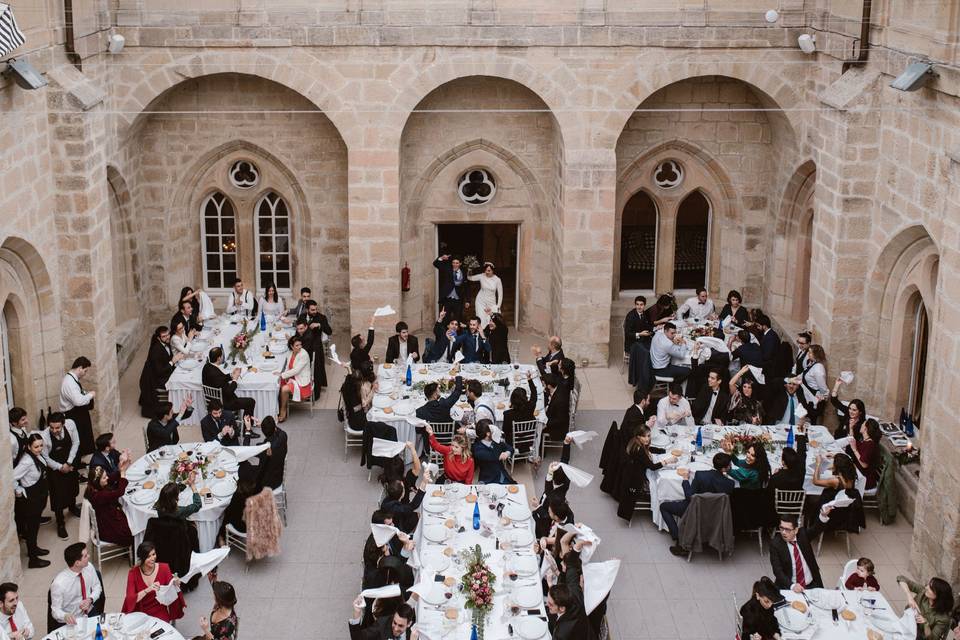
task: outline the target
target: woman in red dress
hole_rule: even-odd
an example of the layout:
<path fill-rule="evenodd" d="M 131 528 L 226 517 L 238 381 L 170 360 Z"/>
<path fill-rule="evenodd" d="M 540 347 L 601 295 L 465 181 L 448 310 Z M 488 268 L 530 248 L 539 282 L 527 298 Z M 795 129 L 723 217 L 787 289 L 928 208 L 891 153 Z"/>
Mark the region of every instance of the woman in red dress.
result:
<path fill-rule="evenodd" d="M 138 566 L 129 569 L 126 594 L 122 608 L 122 613 L 141 612 L 169 623 L 183 617 L 185 605 L 183 594 L 179 592 L 176 600 L 168 605 L 161 605 L 155 596 L 159 588 L 173 582 L 179 583 L 179 578 L 174 578 L 167 564 L 157 562 L 155 547 L 151 542 L 142 542 L 137 549 Z"/>
<path fill-rule="evenodd" d="M 113 474 L 108 474 L 103 466 L 94 467 L 89 476 L 88 486 L 84 498 L 89 501 L 94 510 L 96 518 L 98 533 L 100 540 L 127 546 L 133 544 L 133 537 L 130 531 L 128 521 L 118 500 L 124 495 L 128 485 L 125 475 L 130 463 L 129 459 L 124 458 L 120 459 L 120 471 Z"/>

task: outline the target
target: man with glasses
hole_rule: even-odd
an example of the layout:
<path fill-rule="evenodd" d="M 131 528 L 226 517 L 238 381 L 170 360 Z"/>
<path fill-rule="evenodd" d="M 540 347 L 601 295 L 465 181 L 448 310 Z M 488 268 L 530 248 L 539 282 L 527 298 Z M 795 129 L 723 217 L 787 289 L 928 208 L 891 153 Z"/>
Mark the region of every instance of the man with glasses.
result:
<path fill-rule="evenodd" d="M 797 593 L 813 588 L 822 588 L 823 584 L 819 568 L 806 530 L 799 527 L 797 515 L 780 515 L 779 535 L 775 537 L 770 546 L 770 559 L 777 589 L 790 589 Z"/>
<path fill-rule="evenodd" d="M 807 356 L 809 348 L 812 342 L 812 335 L 805 331 L 798 333 L 796 340 L 797 351 L 794 357 L 792 372 L 794 376 L 800 375 L 806 367 Z"/>

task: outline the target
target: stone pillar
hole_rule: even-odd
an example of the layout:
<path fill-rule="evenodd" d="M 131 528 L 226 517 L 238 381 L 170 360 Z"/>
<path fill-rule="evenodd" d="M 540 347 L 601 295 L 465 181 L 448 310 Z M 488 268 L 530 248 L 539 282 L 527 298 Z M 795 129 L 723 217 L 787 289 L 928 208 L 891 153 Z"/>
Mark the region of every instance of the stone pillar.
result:
<path fill-rule="evenodd" d="M 0 518 L 5 523 L 0 528 L 0 582 L 14 581 L 22 575 L 22 566 L 19 541 L 13 517 L 14 509 L 14 492 L 10 489 L 13 485 L 13 472 L 12 467 L 8 462 L 11 455 L 9 439 L 4 432 L 4 437 L 0 438 L 0 461 L 4 462 L 0 467 L 0 487 L 5 487 L 0 493 Z M 6 425 L 6 418 L 9 408 L 4 394 L 0 394 L 0 415 Z M 4 382 L 4 368 L 0 366 L 0 389 Z"/>
<path fill-rule="evenodd" d="M 95 430 L 110 430 L 119 417 L 118 376 L 112 279 L 112 254 L 105 150 L 106 134 L 103 106 L 104 93 L 71 65 L 64 65 L 49 73 L 48 99 L 50 131 L 50 154 L 55 181 L 56 251 L 63 280 L 61 291 L 61 321 L 64 344 L 64 371 L 77 356 L 86 356 L 94 364 L 83 386 L 98 393 L 93 421 Z"/>
<path fill-rule="evenodd" d="M 609 352 L 610 316 L 616 213 L 616 152 L 612 149 L 571 149 L 564 155 L 571 160 L 563 166 L 562 236 L 561 267 L 559 325 L 557 329 L 565 344 L 565 352 L 579 364 L 584 357 L 594 366 L 606 366 Z"/>

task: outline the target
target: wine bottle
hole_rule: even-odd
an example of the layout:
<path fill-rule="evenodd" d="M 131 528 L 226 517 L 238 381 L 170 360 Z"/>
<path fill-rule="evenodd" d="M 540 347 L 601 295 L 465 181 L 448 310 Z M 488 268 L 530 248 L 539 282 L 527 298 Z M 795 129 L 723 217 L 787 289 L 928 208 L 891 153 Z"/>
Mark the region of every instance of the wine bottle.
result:
<path fill-rule="evenodd" d="M 409 363 L 406 370 L 405 381 L 406 386 L 412 386 L 412 367 Z"/>

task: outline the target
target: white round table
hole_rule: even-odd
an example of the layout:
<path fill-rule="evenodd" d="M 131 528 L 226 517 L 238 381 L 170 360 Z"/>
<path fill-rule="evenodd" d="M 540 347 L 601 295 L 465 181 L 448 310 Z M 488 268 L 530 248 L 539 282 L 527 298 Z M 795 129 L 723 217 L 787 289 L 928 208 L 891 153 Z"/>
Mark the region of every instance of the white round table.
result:
<path fill-rule="evenodd" d="M 152 633 L 162 631 L 162 634 L 152 640 L 184 640 L 183 636 L 169 623 L 142 613 L 123 614 L 119 613 L 107 613 L 100 629 L 105 629 L 110 640 L 149 640 Z M 62 627 L 44 636 L 44 640 L 89 640 L 94 637 L 97 623 L 95 619 L 85 619 L 85 625 L 69 626 Z"/>

